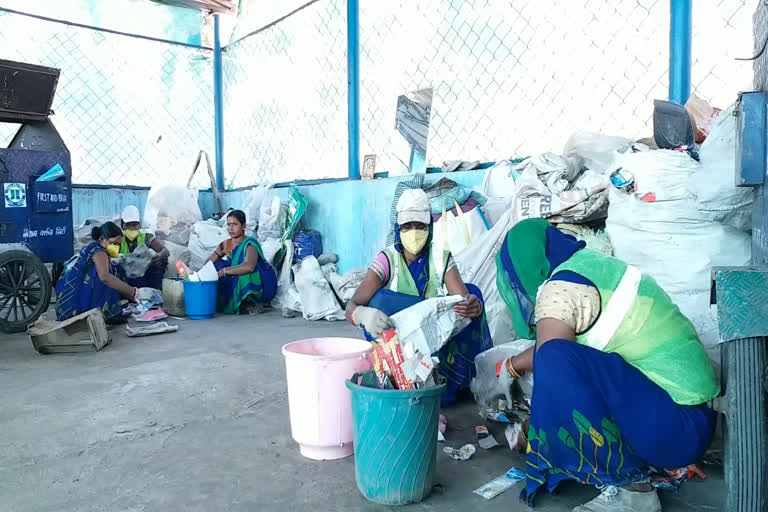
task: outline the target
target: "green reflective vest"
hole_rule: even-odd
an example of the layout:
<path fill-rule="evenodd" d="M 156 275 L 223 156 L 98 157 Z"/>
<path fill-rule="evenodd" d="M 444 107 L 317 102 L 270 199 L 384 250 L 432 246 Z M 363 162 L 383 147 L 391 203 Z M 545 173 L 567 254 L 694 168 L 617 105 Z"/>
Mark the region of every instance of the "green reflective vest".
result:
<path fill-rule="evenodd" d="M 606 352 L 615 352 L 670 394 L 675 402 L 682 405 L 695 405 L 703 403 L 719 395 L 720 389 L 708 356 L 693 326 L 653 278 L 619 260 L 588 249 L 582 249 L 553 271 L 552 275 L 565 270 L 574 272 L 590 280 L 599 290 L 601 302 L 601 313 L 596 322 L 584 333 L 577 335 L 578 342 Z"/>
<path fill-rule="evenodd" d="M 132 252 L 129 247 L 127 239 L 123 233 L 122 240 L 120 246 L 119 254 L 131 254 Z M 136 244 L 135 247 L 139 247 L 145 244 L 146 233 L 142 231 L 139 231 L 139 235 L 135 240 Z"/>
<path fill-rule="evenodd" d="M 389 281 L 382 287 L 392 291 L 409 295 L 418 296 L 419 292 L 403 255 L 392 246 L 387 248 L 383 252 L 387 257 L 389 262 L 390 276 Z M 446 294 L 444 287 L 444 280 L 446 269 L 450 256 L 450 252 L 443 251 L 440 259 L 435 259 L 435 251 L 430 250 L 428 270 L 429 272 L 428 282 L 425 289 L 424 298 L 432 298 Z"/>

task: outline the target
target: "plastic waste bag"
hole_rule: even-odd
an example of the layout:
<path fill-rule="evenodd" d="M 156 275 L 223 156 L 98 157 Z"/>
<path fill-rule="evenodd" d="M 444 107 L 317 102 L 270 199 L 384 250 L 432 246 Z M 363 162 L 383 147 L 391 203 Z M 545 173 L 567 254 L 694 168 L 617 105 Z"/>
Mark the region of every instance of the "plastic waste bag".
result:
<path fill-rule="evenodd" d="M 367 274 L 367 270 L 363 269 L 356 269 L 348 272 L 343 275 L 334 272 L 330 274 L 329 279 L 331 285 L 341 301 L 345 306 L 350 301 L 356 290 L 362 282 Z"/>
<path fill-rule="evenodd" d="M 585 166 L 589 169 L 603 174 L 610 170 L 617 153 L 623 153 L 629 150 L 633 143 L 630 139 L 614 136 L 608 136 L 596 133 L 581 131 L 576 131 L 568 140 L 565 145 L 563 152 L 564 156 L 576 156 L 582 158 Z"/>
<path fill-rule="evenodd" d="M 606 230 L 614 249 L 615 256 L 654 278 L 692 322 L 705 345 L 719 343 L 719 334 L 712 309 L 709 304 L 712 266 L 745 266 L 751 261 L 751 240 L 749 235 L 729 226 L 704 218 L 698 209 L 695 198 L 688 189 L 689 180 L 696 175 L 700 165 L 685 154 L 667 149 L 623 155 L 620 166 L 634 175 L 637 189 L 633 195 L 610 186 L 610 201 Z"/>
<path fill-rule="evenodd" d="M 297 231 L 299 224 L 307 209 L 309 203 L 307 198 L 301 193 L 296 185 L 291 185 L 289 192 L 289 196 L 287 205 L 286 229 L 283 235 L 283 241 L 293 237 L 293 234 Z"/>
<path fill-rule="evenodd" d="M 473 240 L 476 239 L 487 231 L 487 227 L 480 211 L 477 207 L 465 213 L 461 209 L 457 202 L 456 204 L 456 215 L 452 211 L 448 212 L 443 208 L 443 214 L 438 221 L 434 224 L 433 233 L 433 249 L 439 251 L 448 251 L 455 253 L 460 251 L 472 244 Z"/>
<path fill-rule="evenodd" d="M 322 235 L 318 231 L 312 230 L 298 232 L 294 238 L 295 250 L 294 260 L 298 263 L 306 257 L 311 255 L 317 258 L 323 253 Z"/>
<path fill-rule="evenodd" d="M 506 237 L 507 233 L 515 223 L 513 210 L 508 210 L 491 229 L 474 240 L 472 244 L 461 251 L 453 254 L 460 274 L 465 282 L 475 284 L 483 294 L 486 316 L 492 338 L 497 345 L 517 338 L 513 327 L 511 314 L 499 293 L 496 284 L 496 277 L 497 273 L 495 257 Z"/>
<path fill-rule="evenodd" d="M 169 257 L 169 261 L 172 262 L 182 261 L 185 265 L 189 266 L 191 259 L 191 253 L 188 247 L 182 246 L 169 241 L 164 241 L 163 244 L 170 254 Z M 177 276 L 178 272 L 175 265 L 170 264 L 167 268 L 164 277 L 167 278 L 173 278 Z"/>
<path fill-rule="evenodd" d="M 257 234 L 258 238 L 262 242 L 268 238 L 281 239 L 285 231 L 287 211 L 287 207 L 281 203 L 280 198 L 276 195 L 271 197 L 267 196 L 261 204 L 259 218 Z"/>
<path fill-rule="evenodd" d="M 495 346 L 475 356 L 475 363 L 477 374 L 469 384 L 477 403 L 481 405 L 492 405 L 495 399 L 506 396 L 508 391 L 503 388 L 503 382 L 496 375 L 496 364 L 510 357 L 516 356 L 534 345 L 535 340 L 519 339 L 511 342 Z M 526 397 L 532 397 L 533 383 L 533 372 L 528 372 L 517 381 Z"/>
<path fill-rule="evenodd" d="M 344 318 L 344 314 L 333 293 L 330 286 L 323 273 L 317 260 L 314 256 L 309 256 L 300 263 L 293 266 L 293 270 L 295 281 L 300 297 L 304 320 L 318 320 L 326 318 L 330 320 L 340 320 Z"/>
<path fill-rule="evenodd" d="M 190 237 L 188 248 L 190 252 L 190 260 L 189 267 L 193 270 L 198 270 L 203 267 L 218 244 L 229 238 L 226 228 L 220 227 L 216 222 L 208 220 L 195 223 L 192 227 L 192 233 Z"/>
<path fill-rule="evenodd" d="M 185 245 L 189 242 L 192 226 L 203 219 L 198 203 L 198 191 L 178 185 L 164 185 L 150 189 L 144 214 L 143 228 L 148 231 L 153 232 L 158 239 L 171 241 L 180 245 Z"/>
<path fill-rule="evenodd" d="M 470 319 L 460 317 L 454 312 L 453 307 L 464 299 L 458 295 L 427 299 L 405 309 L 390 317 L 397 331 L 398 337 L 402 345 L 411 344 L 415 349 L 423 354 L 433 354 L 442 348 L 450 338 L 472 323 Z"/>
<path fill-rule="evenodd" d="M 243 210 L 246 216 L 246 226 L 248 230 L 255 231 L 259 223 L 262 203 L 268 198 L 270 186 L 272 185 L 263 185 L 252 188 L 249 192 L 244 202 Z"/>
<path fill-rule="evenodd" d="M 706 101 L 693 94 L 692 94 L 686 103 L 685 107 L 688 113 L 692 123 L 695 135 L 695 143 L 702 144 L 706 140 L 710 132 L 712 123 L 720 112 L 720 109 L 714 108 Z"/>
<path fill-rule="evenodd" d="M 292 274 L 293 260 L 293 242 L 290 240 L 286 240 L 286 256 L 283 261 L 278 280 L 278 288 L 276 296 L 272 302 L 272 306 L 277 309 L 281 309 L 284 317 L 293 316 L 294 312 L 302 313 L 302 307 L 299 293 L 294 283 Z"/>
<path fill-rule="evenodd" d="M 701 168 L 688 179 L 687 186 L 690 192 L 695 196 L 697 208 L 704 219 L 721 222 L 742 230 L 751 229 L 752 217 L 751 206 L 754 200 L 755 192 L 752 187 L 736 187 L 736 149 L 737 119 L 733 114 L 735 108 L 731 107 L 725 110 L 712 122 L 708 136 L 700 148 Z"/>
<path fill-rule="evenodd" d="M 108 221 L 114 222 L 120 227 L 120 218 L 100 217 L 94 218 L 86 219 L 83 224 L 74 229 L 74 252 L 76 253 L 88 245 L 93 241 L 91 234 L 93 228 L 101 225 Z"/>
<path fill-rule="evenodd" d="M 483 180 L 482 191 L 489 201 L 495 198 L 511 198 L 515 196 L 516 190 L 516 181 L 519 176 L 518 172 L 515 168 L 515 163 L 509 160 L 502 160 L 486 171 Z"/>
<path fill-rule="evenodd" d="M 131 254 L 122 254 L 112 260 L 113 262 L 120 267 L 128 278 L 134 279 L 143 277 L 151 264 L 152 260 L 157 254 L 154 250 L 144 245 L 139 245 Z"/>

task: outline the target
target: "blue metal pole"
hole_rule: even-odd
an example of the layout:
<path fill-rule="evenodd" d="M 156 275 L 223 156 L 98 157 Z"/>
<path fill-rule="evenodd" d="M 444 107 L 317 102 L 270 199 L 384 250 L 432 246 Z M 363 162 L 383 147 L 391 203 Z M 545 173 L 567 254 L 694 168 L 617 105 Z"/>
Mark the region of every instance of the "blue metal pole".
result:
<path fill-rule="evenodd" d="M 692 6 L 692 0 L 670 0 L 670 50 L 669 73 L 669 100 L 679 104 L 685 104 L 689 98 L 691 86 Z"/>
<path fill-rule="evenodd" d="M 360 179 L 360 107 L 359 94 L 360 84 L 359 61 L 359 0 L 347 0 L 347 26 L 348 30 L 347 37 L 348 77 L 348 150 L 349 156 L 348 168 L 349 179 Z"/>
<path fill-rule="evenodd" d="M 219 15 L 214 15 L 214 50 L 213 54 L 214 106 L 215 139 L 215 156 L 216 178 L 218 189 L 223 191 L 225 187 L 224 180 L 223 147 L 223 98 L 222 75 L 222 52 L 220 38 Z"/>

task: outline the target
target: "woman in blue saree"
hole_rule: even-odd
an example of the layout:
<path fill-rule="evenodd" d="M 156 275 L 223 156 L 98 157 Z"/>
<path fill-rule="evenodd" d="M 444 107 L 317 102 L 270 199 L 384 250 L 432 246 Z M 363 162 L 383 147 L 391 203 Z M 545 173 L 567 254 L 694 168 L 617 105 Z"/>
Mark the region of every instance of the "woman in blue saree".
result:
<path fill-rule="evenodd" d="M 122 321 L 121 297 L 135 301 L 139 293 L 138 289 L 120 280 L 116 275 L 116 268 L 109 258 L 117 256 L 123 232 L 117 225 L 111 222 L 106 222 L 101 226 L 93 228 L 92 233 L 93 241 L 67 262 L 64 273 L 55 287 L 56 303 L 56 315 L 58 320 L 65 320 L 94 308 L 101 310 L 109 323 Z"/>
<path fill-rule="evenodd" d="M 380 336 L 381 332 L 392 326 L 388 317 L 425 299 L 447 294 L 460 295 L 466 299 L 454 307 L 458 315 L 472 319 L 471 324 L 455 336 L 437 353 L 440 363 L 437 371 L 446 378 L 447 387 L 440 399 L 444 405 L 456 401 L 456 392 L 467 388 L 476 373 L 474 361 L 476 355 L 494 346 L 485 320 L 482 294 L 476 286 L 469 284 L 465 285 L 449 252 L 435 254 L 430 249 L 431 208 L 426 193 L 420 189 L 405 190 L 398 203 L 395 244 L 381 252 L 373 261 L 363 281 L 348 304 L 346 310 L 347 320 L 362 328 L 367 340 L 372 341 Z"/>
<path fill-rule="evenodd" d="M 228 314 L 259 313 L 271 302 L 277 292 L 277 278 L 274 270 L 264 257 L 260 244 L 255 237 L 245 237 L 246 218 L 244 212 L 235 209 L 227 214 L 227 228 L 230 238 L 219 244 L 210 258 L 218 272 L 219 277 L 217 305 L 219 312 Z"/>
<path fill-rule="evenodd" d="M 532 371 L 535 378 L 531 407 L 530 425 L 517 446 L 526 452 L 526 485 L 521 496 L 530 506 L 541 490 L 553 492 L 564 479 L 600 487 L 602 493 L 592 501 L 574 508 L 574 512 L 661 512 L 661 503 L 648 478 L 654 470 L 686 468 L 704 454 L 713 436 L 716 416 L 707 403 L 719 394 L 719 386 L 708 357 L 693 326 L 652 277 L 621 261 L 585 248 L 585 243 L 561 232 L 543 219 L 529 219 L 516 224 L 509 232 L 497 255 L 497 283 L 500 294 L 510 310 L 517 335 L 538 341 L 534 347 L 500 364 L 513 379 Z"/>

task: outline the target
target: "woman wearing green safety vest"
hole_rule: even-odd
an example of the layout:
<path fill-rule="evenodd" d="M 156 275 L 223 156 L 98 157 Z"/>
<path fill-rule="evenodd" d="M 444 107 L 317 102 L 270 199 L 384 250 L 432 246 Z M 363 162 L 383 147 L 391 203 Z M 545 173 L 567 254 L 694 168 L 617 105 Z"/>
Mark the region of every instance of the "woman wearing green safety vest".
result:
<path fill-rule="evenodd" d="M 167 269 L 170 253 L 161 241 L 155 238 L 153 234 L 142 231 L 139 212 L 136 206 L 130 205 L 122 211 L 121 220 L 123 235 L 118 254 L 131 254 L 139 247 L 151 248 L 157 253 L 154 257 L 144 276 L 137 278 L 123 278 L 129 284 L 138 288 L 147 287 L 161 290 L 163 278 Z"/>
<path fill-rule="evenodd" d="M 404 192 L 397 203 L 397 224 L 395 228 L 395 244 L 381 252 L 373 261 L 363 281 L 346 307 L 346 316 L 349 321 L 362 328 L 365 336 L 370 341 L 376 340 L 383 330 L 392 327 L 388 316 L 426 299 L 448 294 L 466 298 L 453 308 L 458 315 L 473 319 L 469 326 L 452 338 L 438 353 L 440 361 L 438 372 L 445 377 L 447 386 L 441 398 L 443 405 L 456 400 L 456 392 L 469 387 L 470 381 L 476 374 L 474 359 L 477 354 L 492 347 L 492 342 L 485 318 L 481 291 L 476 286 L 469 284 L 465 285 L 449 252 L 438 254 L 430 250 L 431 226 L 432 222 L 430 201 L 422 189 L 411 189 Z"/>
<path fill-rule="evenodd" d="M 264 258 L 260 244 L 255 237 L 246 236 L 245 232 L 246 220 L 245 213 L 239 210 L 232 210 L 226 216 L 227 228 L 230 238 L 219 244 L 209 259 L 213 262 L 219 277 L 217 303 L 219 312 L 233 314 L 261 313 L 266 305 L 271 302 L 277 292 L 277 279 L 274 269 Z"/>
<path fill-rule="evenodd" d="M 500 365 L 513 379 L 533 370 L 535 376 L 530 425 L 519 446 L 527 451 L 527 485 L 520 498 L 531 504 L 540 486 L 551 492 L 563 479 L 599 486 L 603 493 L 588 503 L 575 508 L 574 512 L 661 512 L 661 504 L 649 480 L 650 465 L 660 469 L 682 468 L 695 462 L 708 448 L 715 427 L 715 414 L 706 404 L 720 393 L 710 361 L 691 323 L 652 278 L 619 260 L 584 248 L 585 243 L 561 232 L 542 219 L 533 219 L 520 222 L 510 230 L 497 256 L 497 286 L 512 315 L 518 336 L 537 340 L 535 346 Z"/>

